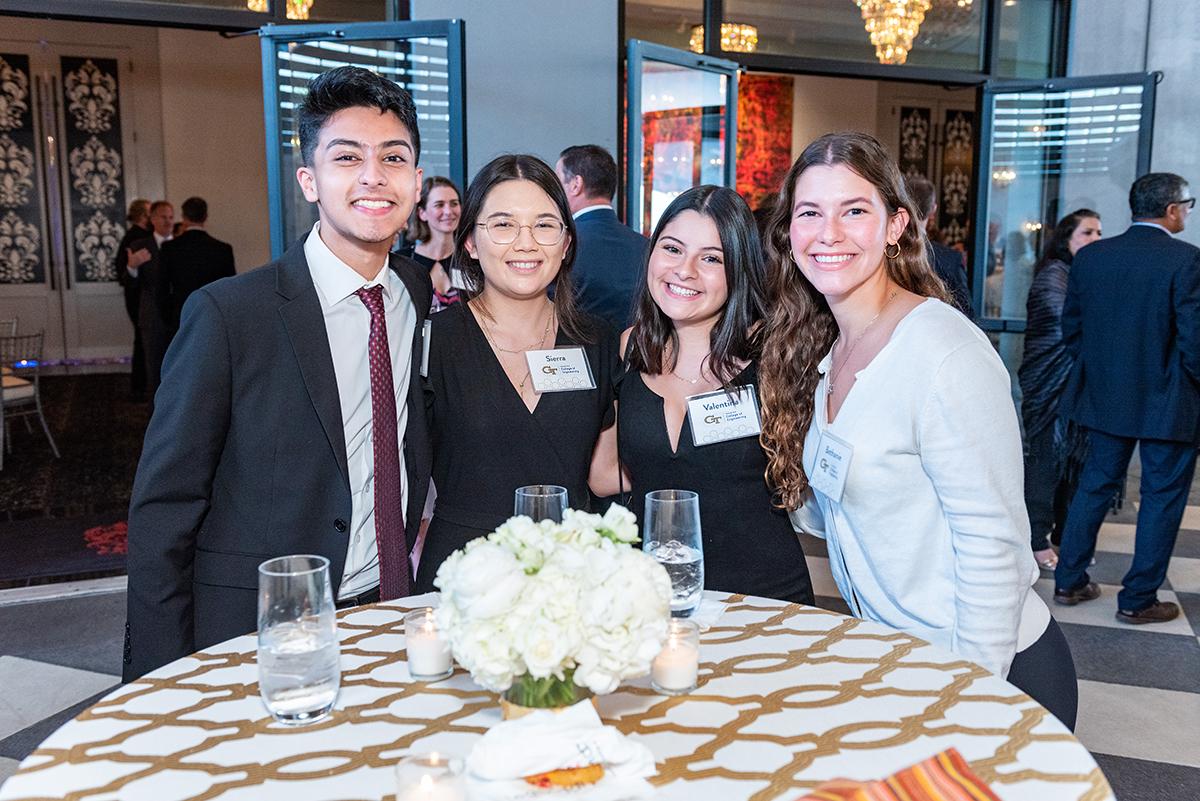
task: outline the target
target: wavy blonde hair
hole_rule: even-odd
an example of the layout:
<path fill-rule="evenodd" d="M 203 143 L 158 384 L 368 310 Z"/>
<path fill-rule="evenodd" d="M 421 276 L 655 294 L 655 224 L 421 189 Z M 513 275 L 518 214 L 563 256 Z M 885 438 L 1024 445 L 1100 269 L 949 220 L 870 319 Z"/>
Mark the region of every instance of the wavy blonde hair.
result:
<path fill-rule="evenodd" d="M 910 217 L 899 239 L 899 255 L 885 259 L 885 268 L 891 281 L 916 294 L 948 301 L 946 288 L 931 268 L 927 254 L 927 239 L 905 191 L 901 173 L 881 143 L 872 136 L 857 132 L 842 132 L 823 135 L 806 148 L 788 172 L 766 231 L 769 277 L 766 337 L 760 364 L 760 388 L 764 415 L 761 441 L 769 459 L 765 478 L 775 494 L 776 504 L 784 508 L 797 508 L 809 483 L 802 461 L 805 438 L 813 417 L 819 363 L 833 345 L 838 329 L 825 298 L 807 281 L 791 256 L 790 227 L 795 189 L 801 175 L 808 167 L 843 165 L 874 186 L 891 216 L 904 208 Z"/>

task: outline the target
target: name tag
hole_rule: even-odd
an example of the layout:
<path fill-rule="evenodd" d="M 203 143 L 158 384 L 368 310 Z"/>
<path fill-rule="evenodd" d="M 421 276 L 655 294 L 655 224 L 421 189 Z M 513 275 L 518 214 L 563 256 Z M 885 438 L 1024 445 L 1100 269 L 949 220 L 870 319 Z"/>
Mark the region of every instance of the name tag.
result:
<path fill-rule="evenodd" d="M 431 321 L 427 318 L 424 322 L 422 336 L 422 353 L 420 369 L 420 375 L 426 379 L 428 375 L 431 331 Z"/>
<path fill-rule="evenodd" d="M 590 367 L 586 353 L 582 347 L 564 347 L 544 350 L 529 350 L 525 355 L 530 371 L 530 379 L 537 393 L 596 389 L 596 385 Z"/>
<path fill-rule="evenodd" d="M 809 473 L 809 482 L 812 487 L 835 502 L 840 502 L 844 491 L 853 450 L 851 445 L 826 431 L 820 438 L 814 463 Z"/>
<path fill-rule="evenodd" d="M 722 390 L 691 396 L 686 399 L 694 446 L 701 446 L 745 437 L 756 436 L 762 431 L 755 388 L 751 385 L 733 388 L 730 392 Z"/>
<path fill-rule="evenodd" d="M 450 282 L 452 287 L 456 289 L 466 291 L 468 288 L 465 276 L 461 270 L 456 268 L 450 269 Z"/>

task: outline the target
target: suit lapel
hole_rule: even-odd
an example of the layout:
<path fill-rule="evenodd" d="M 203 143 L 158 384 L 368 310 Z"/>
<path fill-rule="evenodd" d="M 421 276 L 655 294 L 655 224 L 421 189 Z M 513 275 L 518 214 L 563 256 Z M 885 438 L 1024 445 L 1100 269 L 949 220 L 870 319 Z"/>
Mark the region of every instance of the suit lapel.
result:
<path fill-rule="evenodd" d="M 407 424 L 402 444 L 409 484 L 409 497 L 405 498 L 408 544 L 410 552 L 415 543 L 425 502 L 428 480 L 432 465 L 428 436 L 423 388 L 419 372 L 424 348 L 424 325 L 432 301 L 432 287 L 426 270 L 408 259 L 392 254 L 388 264 L 404 284 L 416 311 L 410 371 Z"/>
<path fill-rule="evenodd" d="M 278 309 L 302 374 L 304 383 L 333 453 L 345 487 L 349 488 L 347 458 L 340 402 L 329 342 L 318 297 L 309 272 L 301 241 L 285 253 L 278 268 L 277 291 L 286 299 Z"/>

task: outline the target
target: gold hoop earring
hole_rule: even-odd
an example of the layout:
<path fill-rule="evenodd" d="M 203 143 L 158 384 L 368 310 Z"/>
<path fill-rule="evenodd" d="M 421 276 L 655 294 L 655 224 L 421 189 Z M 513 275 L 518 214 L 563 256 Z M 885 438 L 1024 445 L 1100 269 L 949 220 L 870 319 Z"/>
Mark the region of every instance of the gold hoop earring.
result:
<path fill-rule="evenodd" d="M 884 254 L 888 259 L 896 259 L 900 254 L 900 247 L 897 241 L 893 243 L 890 243 L 885 247 Z M 895 247 L 895 252 L 893 253 L 888 252 L 889 247 Z"/>

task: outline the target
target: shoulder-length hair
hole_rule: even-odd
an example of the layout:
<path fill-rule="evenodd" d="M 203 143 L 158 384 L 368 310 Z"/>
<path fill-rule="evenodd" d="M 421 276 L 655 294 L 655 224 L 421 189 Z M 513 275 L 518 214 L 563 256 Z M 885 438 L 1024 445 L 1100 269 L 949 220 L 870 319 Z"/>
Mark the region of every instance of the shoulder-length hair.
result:
<path fill-rule="evenodd" d="M 1052 261 L 1057 260 L 1069 265 L 1073 262 L 1073 256 L 1070 251 L 1069 246 L 1070 241 L 1076 230 L 1085 218 L 1091 218 L 1100 219 L 1100 213 L 1087 208 L 1080 208 L 1068 214 L 1059 220 L 1045 244 L 1042 255 L 1035 267 L 1035 272 L 1039 271 Z"/>
<path fill-rule="evenodd" d="M 813 166 L 844 166 L 874 186 L 891 216 L 905 209 L 909 219 L 898 240 L 899 252 L 894 258 L 884 258 L 888 277 L 903 288 L 917 294 L 948 302 L 947 290 L 928 263 L 926 235 L 906 191 L 899 168 L 878 139 L 858 131 L 826 134 L 807 146 L 785 177 L 768 229 L 769 295 L 771 302 L 759 372 L 764 415 L 761 442 L 769 458 L 766 476 L 779 504 L 787 509 L 798 506 L 809 483 L 802 464 L 804 441 L 814 413 L 815 391 L 819 378 L 817 366 L 833 345 L 838 329 L 825 298 L 807 280 L 793 260 L 790 231 L 796 185 L 804 171 Z"/>
<path fill-rule="evenodd" d="M 554 306 L 559 325 L 574 342 L 590 344 L 594 342 L 597 335 L 593 325 L 577 310 L 571 278 L 571 271 L 577 252 L 577 232 L 565 193 L 554 171 L 544 162 L 535 156 L 523 154 L 511 154 L 497 157 L 482 168 L 468 186 L 463 204 L 452 260 L 453 267 L 461 270 L 465 280 L 469 300 L 477 297 L 484 289 L 484 275 L 480 262 L 469 254 L 466 247 L 467 239 L 478 234 L 477 224 L 487 197 L 496 186 L 507 181 L 522 180 L 531 182 L 543 190 L 554 204 L 565 227 L 568 242 L 554 285 Z"/>
<path fill-rule="evenodd" d="M 687 190 L 672 201 L 656 224 L 643 266 L 643 276 L 636 301 L 629 362 L 631 369 L 651 374 L 662 374 L 675 369 L 678 352 L 678 337 L 673 323 L 656 304 L 649 290 L 648 269 L 659 239 L 666 227 L 684 211 L 695 211 L 714 222 L 721 242 L 728 297 L 710 335 L 709 370 L 727 388 L 739 372 L 739 363 L 757 358 L 761 348 L 762 330 L 758 323 L 765 315 L 766 278 L 762 249 L 753 214 L 744 200 L 732 189 L 703 184 Z"/>
<path fill-rule="evenodd" d="M 437 187 L 446 187 L 453 190 L 461 203 L 461 192 L 451 179 L 443 176 L 431 176 L 424 179 L 418 201 L 410 215 L 409 221 L 405 233 L 405 238 L 412 243 L 429 241 L 431 233 L 428 223 L 419 217 L 418 210 L 428 211 L 427 206 L 432 190 Z"/>

